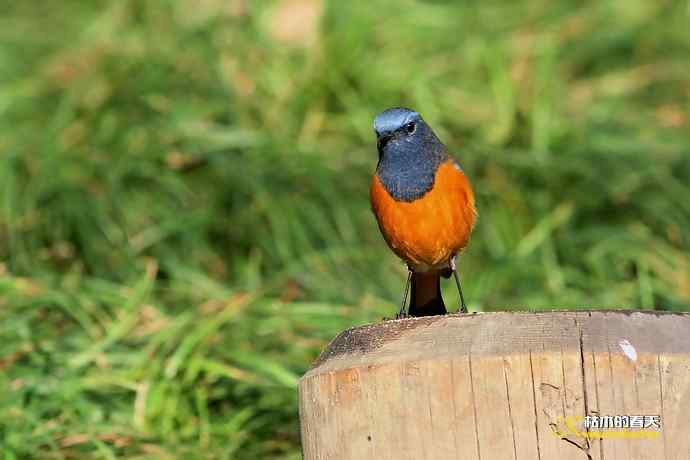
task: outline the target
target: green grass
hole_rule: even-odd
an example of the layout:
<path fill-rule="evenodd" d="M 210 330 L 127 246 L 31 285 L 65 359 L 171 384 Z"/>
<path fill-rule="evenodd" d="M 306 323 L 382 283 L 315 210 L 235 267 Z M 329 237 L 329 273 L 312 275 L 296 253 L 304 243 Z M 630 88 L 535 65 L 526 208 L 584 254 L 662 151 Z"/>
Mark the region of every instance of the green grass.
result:
<path fill-rule="evenodd" d="M 299 458 L 296 381 L 326 343 L 342 329 L 392 315 L 399 301 L 406 271 L 381 240 L 368 204 L 368 183 L 377 158 L 372 130 L 372 117 L 387 106 L 406 105 L 420 110 L 457 157 L 475 184 L 480 218 L 470 247 L 461 263 L 470 310 L 612 307 L 683 310 L 690 304 L 690 35 L 688 2 L 610 1 L 453 2 L 373 1 L 355 8 L 347 2 L 327 2 L 320 21 L 287 28 L 293 10 L 281 10 L 287 2 L 204 0 L 70 2 L 5 2 L 0 5 L 0 426 L 0 459 L 164 459 Z M 301 14 L 318 11 L 321 2 L 304 0 Z M 443 290 L 449 306 L 458 302 L 451 282 Z"/>

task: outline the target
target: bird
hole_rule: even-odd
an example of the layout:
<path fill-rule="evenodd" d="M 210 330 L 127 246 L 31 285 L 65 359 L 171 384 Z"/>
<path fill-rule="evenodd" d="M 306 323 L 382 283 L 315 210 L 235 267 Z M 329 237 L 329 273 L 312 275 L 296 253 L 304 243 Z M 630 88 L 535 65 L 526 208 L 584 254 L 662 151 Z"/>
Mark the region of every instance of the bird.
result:
<path fill-rule="evenodd" d="M 379 113 L 373 121 L 377 141 L 378 161 L 370 188 L 371 207 L 381 233 L 388 246 L 407 266 L 408 274 L 401 307 L 396 317 L 441 315 L 447 313 L 440 289 L 440 278 L 454 276 L 460 299 L 459 312 L 467 312 L 457 267 L 457 255 L 468 245 L 477 217 L 473 189 L 461 166 L 449 153 L 445 146 L 417 111 L 403 107 L 394 107 Z M 408 293 L 410 306 L 406 309 Z"/>

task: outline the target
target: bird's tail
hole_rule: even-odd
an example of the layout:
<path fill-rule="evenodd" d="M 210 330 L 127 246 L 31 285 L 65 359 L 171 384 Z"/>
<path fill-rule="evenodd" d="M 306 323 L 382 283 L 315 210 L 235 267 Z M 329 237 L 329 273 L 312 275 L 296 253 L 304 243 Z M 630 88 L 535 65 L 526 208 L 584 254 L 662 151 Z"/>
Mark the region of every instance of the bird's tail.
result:
<path fill-rule="evenodd" d="M 412 277 L 411 298 L 408 314 L 411 316 L 423 316 L 442 315 L 447 313 L 441 294 L 440 285 L 440 276 L 439 272 L 418 273 L 414 272 Z"/>

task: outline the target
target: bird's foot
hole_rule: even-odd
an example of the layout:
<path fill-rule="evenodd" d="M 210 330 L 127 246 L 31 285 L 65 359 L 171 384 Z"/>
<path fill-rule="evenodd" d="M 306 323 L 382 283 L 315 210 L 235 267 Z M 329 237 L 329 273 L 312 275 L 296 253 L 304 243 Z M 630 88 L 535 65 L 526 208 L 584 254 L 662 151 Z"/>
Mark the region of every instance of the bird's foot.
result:
<path fill-rule="evenodd" d="M 404 312 L 400 311 L 402 312 L 397 313 L 395 319 L 403 319 L 411 317 L 407 312 Z"/>
<path fill-rule="evenodd" d="M 454 255 L 449 262 L 450 267 L 454 276 L 459 294 L 460 307 L 457 312 L 463 314 L 468 313 L 468 311 L 464 298 L 462 290 L 459 276 L 456 263 L 456 258 Z"/>

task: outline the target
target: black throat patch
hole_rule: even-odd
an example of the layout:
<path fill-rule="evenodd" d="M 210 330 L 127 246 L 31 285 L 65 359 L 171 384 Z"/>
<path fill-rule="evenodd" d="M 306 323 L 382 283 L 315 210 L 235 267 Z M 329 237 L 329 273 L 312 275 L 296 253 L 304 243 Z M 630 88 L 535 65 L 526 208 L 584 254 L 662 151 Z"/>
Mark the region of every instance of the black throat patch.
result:
<path fill-rule="evenodd" d="M 397 201 L 411 202 L 420 198 L 433 188 L 437 171 L 440 165 L 449 158 L 444 147 L 433 134 L 416 139 L 393 140 L 387 144 L 380 153 L 380 158 L 376 174 L 391 197 Z"/>

